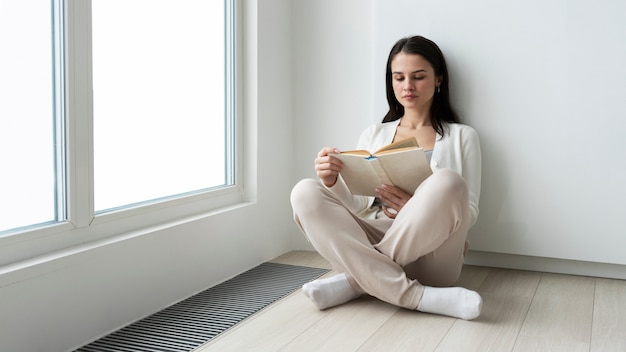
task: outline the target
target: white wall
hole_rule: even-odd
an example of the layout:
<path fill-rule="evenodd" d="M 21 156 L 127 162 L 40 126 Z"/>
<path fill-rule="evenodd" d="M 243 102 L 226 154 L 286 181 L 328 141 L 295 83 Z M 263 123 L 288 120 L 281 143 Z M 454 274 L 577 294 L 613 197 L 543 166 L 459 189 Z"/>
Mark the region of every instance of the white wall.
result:
<path fill-rule="evenodd" d="M 626 164 L 624 158 L 626 123 L 622 97 L 626 94 L 626 24 L 622 21 L 626 3 L 617 0 L 587 1 L 457 1 L 421 2 L 393 0 L 376 2 L 375 14 L 377 65 L 384 64 L 382 53 L 394 39 L 407 34 L 421 34 L 431 38 L 440 44 L 450 63 L 454 98 L 466 121 L 477 128 L 481 138 L 484 161 L 484 175 L 480 217 L 470 236 L 473 250 L 626 265 L 626 221 L 623 204 L 626 194 Z"/>
<path fill-rule="evenodd" d="M 626 197 L 626 165 L 624 158 L 626 122 L 621 96 L 626 95 L 626 25 L 621 19 L 626 11 L 626 4 L 618 0 L 586 1 L 476 1 L 448 0 L 431 2 L 406 0 L 374 0 L 365 2 L 294 1 L 294 71 L 296 151 L 299 177 L 313 175 L 312 163 L 315 152 L 324 145 L 353 146 L 362 127 L 381 118 L 386 111 L 384 91 L 384 66 L 390 48 L 399 37 L 420 34 L 435 40 L 445 53 L 450 67 L 453 100 L 465 122 L 475 127 L 480 134 L 483 154 L 483 185 L 479 221 L 469 234 L 473 251 L 468 259 L 475 263 L 540 270 L 624 277 L 626 230 L 623 201 Z"/>
<path fill-rule="evenodd" d="M 291 84 L 289 68 L 291 60 L 290 5 L 288 0 L 264 0 L 258 10 L 256 1 L 245 0 L 246 50 L 251 55 L 245 65 L 245 123 L 251 127 L 243 137 L 247 158 L 243 164 L 249 172 L 245 187 L 250 190 L 250 202 L 236 208 L 197 216 L 119 236 L 100 244 L 69 249 L 0 268 L 0 351 L 21 352 L 70 350 L 131 322 L 141 318 L 290 250 L 294 238 L 288 196 L 293 175 L 291 168 L 293 138 L 290 94 Z"/>
<path fill-rule="evenodd" d="M 318 152 L 325 146 L 331 146 L 343 149 L 353 149 L 361 130 L 372 123 L 373 94 L 371 81 L 373 56 L 372 0 L 293 0 L 293 38 L 293 95 L 294 143 L 295 160 L 294 164 L 295 178 L 291 185 L 301 178 L 315 177 L 314 160 Z M 296 248 L 312 250 L 312 248 L 294 225 L 295 243 Z"/>

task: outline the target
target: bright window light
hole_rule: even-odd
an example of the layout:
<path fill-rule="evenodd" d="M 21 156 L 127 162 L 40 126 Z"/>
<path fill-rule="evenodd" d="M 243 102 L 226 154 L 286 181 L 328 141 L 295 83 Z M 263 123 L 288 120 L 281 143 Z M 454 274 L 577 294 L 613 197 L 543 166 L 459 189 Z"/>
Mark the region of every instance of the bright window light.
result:
<path fill-rule="evenodd" d="M 92 0 L 93 59 L 94 169 L 94 210 L 100 212 L 126 206 L 226 185 L 228 181 L 226 165 L 225 83 L 225 10 L 223 1 L 190 0 Z"/>
<path fill-rule="evenodd" d="M 52 9 L 50 0 L 0 0 L 0 46 L 2 50 L 0 57 L 0 120 L 2 124 L 0 131 L 0 205 L 0 232 L 45 223 L 58 221 L 62 210 L 57 208 L 57 175 L 55 169 L 55 140 L 53 54 L 53 36 Z"/>
<path fill-rule="evenodd" d="M 0 150 L 0 235 L 65 221 L 78 227 L 89 226 L 95 214 L 175 198 L 216 190 L 234 184 L 234 56 L 234 1 L 181 0 L 176 2 L 161 0 L 92 0 L 88 5 L 60 0 L 0 0 L 0 44 L 3 49 L 0 58 Z M 89 11 L 64 12 L 78 6 Z"/>

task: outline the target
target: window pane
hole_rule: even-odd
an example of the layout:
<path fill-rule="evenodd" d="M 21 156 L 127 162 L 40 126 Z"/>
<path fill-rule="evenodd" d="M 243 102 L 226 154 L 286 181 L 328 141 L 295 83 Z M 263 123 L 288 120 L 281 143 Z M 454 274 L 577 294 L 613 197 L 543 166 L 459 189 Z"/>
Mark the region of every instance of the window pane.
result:
<path fill-rule="evenodd" d="M 0 57 L 0 113 L 2 125 L 0 134 L 0 232 L 15 228 L 29 226 L 58 220 L 56 205 L 55 144 L 53 79 L 52 10 L 50 0 L 0 0 L 0 46 L 2 50 Z"/>
<path fill-rule="evenodd" d="M 174 195 L 225 185 L 226 181 L 225 139 L 225 56 L 224 1 L 188 0 L 92 0 L 94 115 L 94 163 L 95 211 L 100 211 Z"/>

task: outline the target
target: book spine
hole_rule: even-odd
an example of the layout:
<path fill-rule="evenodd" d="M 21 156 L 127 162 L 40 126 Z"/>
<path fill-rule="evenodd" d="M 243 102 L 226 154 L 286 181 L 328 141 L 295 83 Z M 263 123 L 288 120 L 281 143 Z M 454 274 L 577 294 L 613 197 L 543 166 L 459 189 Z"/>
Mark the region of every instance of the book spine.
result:
<path fill-rule="evenodd" d="M 384 169 L 380 161 L 380 159 L 376 158 L 372 158 L 374 159 L 370 159 L 369 165 L 376 174 L 379 181 L 380 182 L 378 186 L 382 184 L 387 184 L 391 185 L 393 184 Z"/>

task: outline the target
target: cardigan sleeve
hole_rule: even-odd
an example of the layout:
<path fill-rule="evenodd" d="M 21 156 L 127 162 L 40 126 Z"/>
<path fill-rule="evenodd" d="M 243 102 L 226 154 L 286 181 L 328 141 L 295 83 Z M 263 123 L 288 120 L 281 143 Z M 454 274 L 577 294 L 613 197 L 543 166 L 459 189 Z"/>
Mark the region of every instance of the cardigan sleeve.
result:
<path fill-rule="evenodd" d="M 358 215 L 369 208 L 372 204 L 374 200 L 374 197 L 370 197 L 358 195 L 353 195 L 350 191 L 341 176 L 339 174 L 336 184 L 327 188 L 341 199 L 345 206 L 352 212 Z M 362 132 L 359 138 L 356 149 L 362 149 L 371 150 L 372 144 L 376 134 L 376 126 L 370 126 Z"/>
<path fill-rule="evenodd" d="M 481 188 L 481 173 L 482 165 L 481 152 L 478 134 L 472 127 L 458 123 L 448 125 L 449 131 L 444 137 L 438 136 L 431 161 L 431 166 L 434 171 L 441 168 L 449 168 L 454 170 L 462 176 L 466 183 L 469 192 L 470 224 L 474 225 L 477 220 L 479 212 L 479 200 Z"/>
<path fill-rule="evenodd" d="M 461 142 L 462 164 L 462 175 L 465 180 L 468 187 L 469 195 L 469 201 L 471 216 L 471 225 L 475 224 L 477 220 L 479 212 L 479 200 L 481 189 L 481 181 L 482 159 L 478 134 L 473 128 L 467 127 L 462 130 Z"/>

